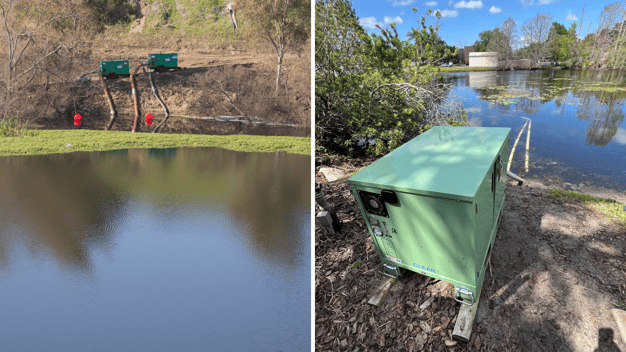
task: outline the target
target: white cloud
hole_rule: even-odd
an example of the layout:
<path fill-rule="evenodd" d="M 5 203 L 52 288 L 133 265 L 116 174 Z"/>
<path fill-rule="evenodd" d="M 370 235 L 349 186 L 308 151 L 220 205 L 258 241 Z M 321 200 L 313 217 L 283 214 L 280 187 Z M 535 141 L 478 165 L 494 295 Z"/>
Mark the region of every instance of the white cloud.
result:
<path fill-rule="evenodd" d="M 473 0 L 467 1 L 463 0 L 454 4 L 454 8 L 458 8 L 477 9 L 481 9 L 483 6 L 482 0 Z"/>
<path fill-rule="evenodd" d="M 417 0 L 393 0 L 391 5 L 394 6 L 406 6 L 411 4 L 415 2 Z"/>
<path fill-rule="evenodd" d="M 427 6 L 436 6 L 438 3 L 435 1 L 429 1 L 424 4 Z"/>
<path fill-rule="evenodd" d="M 379 23 L 377 22 L 376 17 L 367 17 L 363 18 L 360 18 L 359 21 L 362 26 L 368 29 L 376 29 L 376 25 L 381 23 Z"/>
<path fill-rule="evenodd" d="M 451 18 L 459 16 L 458 15 L 458 11 L 454 10 L 436 10 L 433 12 L 440 11 L 442 17 L 451 17 Z"/>
<path fill-rule="evenodd" d="M 465 108 L 465 110 L 469 113 L 481 113 L 483 110 L 481 106 L 472 106 L 474 107 Z"/>
<path fill-rule="evenodd" d="M 576 21 L 579 19 L 574 15 L 570 12 L 572 11 L 568 11 L 568 13 L 566 19 L 570 21 Z"/>
<path fill-rule="evenodd" d="M 492 14 L 496 14 L 501 12 L 503 10 L 500 8 L 498 8 L 494 6 L 492 6 L 489 10 L 490 13 Z"/>
<path fill-rule="evenodd" d="M 537 4 L 542 5 L 552 4 L 553 3 L 561 1 L 559 0 L 538 0 L 537 3 Z M 520 3 L 525 7 L 535 4 L 534 0 L 520 0 Z"/>
<path fill-rule="evenodd" d="M 617 143 L 624 145 L 626 144 L 626 129 L 620 127 L 617 131 L 612 140 L 616 142 Z"/>
<path fill-rule="evenodd" d="M 384 19 L 385 24 L 395 23 L 402 24 L 403 22 L 402 18 L 398 16 L 394 17 L 385 16 Z"/>

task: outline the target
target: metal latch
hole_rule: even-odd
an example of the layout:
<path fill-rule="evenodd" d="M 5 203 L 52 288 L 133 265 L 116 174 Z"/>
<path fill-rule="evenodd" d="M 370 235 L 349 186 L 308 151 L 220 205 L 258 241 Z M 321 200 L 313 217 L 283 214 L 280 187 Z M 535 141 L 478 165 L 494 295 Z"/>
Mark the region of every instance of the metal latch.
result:
<path fill-rule="evenodd" d="M 392 278 L 397 279 L 399 275 L 399 271 L 397 267 L 393 265 L 387 264 L 383 264 L 383 274 L 387 276 Z M 390 270 L 393 273 L 391 274 L 387 273 L 387 271 L 386 269 Z M 395 274 L 395 276 L 391 275 L 394 274 Z"/>
<path fill-rule="evenodd" d="M 455 293 L 454 298 L 456 301 L 466 305 L 470 306 L 474 304 L 474 300 L 473 293 L 472 291 L 466 288 L 461 286 L 457 286 L 455 290 Z M 461 298 L 460 300 L 456 298 L 461 294 L 472 297 L 471 298 L 471 303 L 467 303 Z"/>

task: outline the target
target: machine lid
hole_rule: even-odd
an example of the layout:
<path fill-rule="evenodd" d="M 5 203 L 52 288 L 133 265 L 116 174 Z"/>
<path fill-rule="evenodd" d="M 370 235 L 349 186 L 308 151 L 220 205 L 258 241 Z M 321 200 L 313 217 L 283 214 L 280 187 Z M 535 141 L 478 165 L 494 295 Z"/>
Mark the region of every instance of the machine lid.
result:
<path fill-rule="evenodd" d="M 436 126 L 406 143 L 355 174 L 348 180 L 349 184 L 393 190 L 403 192 L 445 197 L 467 201 L 472 201 L 485 176 L 489 171 L 503 144 L 508 142 L 510 128 L 490 127 L 462 127 Z"/>

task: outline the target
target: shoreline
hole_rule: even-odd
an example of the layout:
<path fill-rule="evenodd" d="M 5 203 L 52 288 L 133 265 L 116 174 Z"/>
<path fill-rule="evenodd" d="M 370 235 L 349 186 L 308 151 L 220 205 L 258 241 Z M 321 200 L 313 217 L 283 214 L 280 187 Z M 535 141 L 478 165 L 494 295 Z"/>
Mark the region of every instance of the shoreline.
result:
<path fill-rule="evenodd" d="M 68 130 L 38 130 L 29 132 L 28 136 L 0 137 L 0 157 L 27 155 L 41 155 L 82 151 L 105 151 L 136 148 L 159 148 L 198 147 L 214 147 L 243 152 L 284 152 L 307 155 L 311 155 L 311 137 L 240 135 L 210 135 L 188 134 L 168 134 L 134 133 L 127 131 Z"/>

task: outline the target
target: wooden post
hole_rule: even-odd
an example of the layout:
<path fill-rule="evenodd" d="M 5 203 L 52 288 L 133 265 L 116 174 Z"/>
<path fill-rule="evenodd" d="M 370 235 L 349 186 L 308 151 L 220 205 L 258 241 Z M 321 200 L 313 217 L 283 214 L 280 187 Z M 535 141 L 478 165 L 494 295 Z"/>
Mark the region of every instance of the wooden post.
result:
<path fill-rule="evenodd" d="M 619 309 L 612 309 L 612 313 L 615 320 L 617 324 L 619 332 L 624 343 L 626 343 L 626 311 Z"/>
<path fill-rule="evenodd" d="M 385 276 L 385 278 L 381 284 L 374 290 L 373 295 L 367 303 L 380 307 L 383 303 L 391 288 L 396 281 L 396 278 L 393 278 Z"/>
<path fill-rule="evenodd" d="M 469 342 L 470 338 L 480 298 L 479 296 L 476 301 L 470 306 L 463 304 L 461 306 L 452 335 L 453 338 L 464 342 Z"/>

